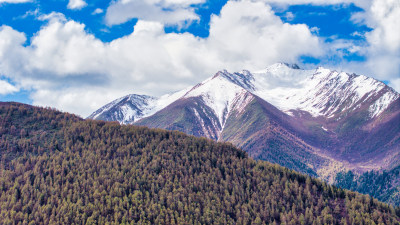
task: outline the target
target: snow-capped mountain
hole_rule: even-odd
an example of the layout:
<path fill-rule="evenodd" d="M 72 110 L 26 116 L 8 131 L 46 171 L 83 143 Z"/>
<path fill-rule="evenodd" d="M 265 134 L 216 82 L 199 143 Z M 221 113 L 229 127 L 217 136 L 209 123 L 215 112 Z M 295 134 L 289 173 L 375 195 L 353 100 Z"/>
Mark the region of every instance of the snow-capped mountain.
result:
<path fill-rule="evenodd" d="M 274 105 L 289 114 L 293 110 L 301 110 L 309 113 L 314 117 L 322 116 L 330 118 L 342 114 L 344 111 L 351 112 L 359 108 L 365 103 L 374 103 L 369 106 L 370 117 L 378 116 L 394 101 L 399 98 L 400 95 L 383 83 L 372 78 L 366 76 L 334 71 L 320 67 L 314 70 L 302 70 L 296 65 L 290 65 L 282 63 L 277 63 L 261 71 L 253 72 L 246 71 L 230 74 L 225 72 L 225 76 L 233 82 Z"/>
<path fill-rule="evenodd" d="M 322 116 L 328 118 L 336 117 L 344 112 L 348 113 L 362 107 L 365 102 L 369 104 L 369 116 L 372 118 L 377 116 L 387 109 L 389 105 L 400 97 L 398 93 L 383 83 L 367 76 L 334 71 L 320 67 L 314 70 L 302 70 L 296 65 L 291 65 L 283 63 L 276 63 L 261 71 L 251 72 L 245 70 L 237 73 L 230 73 L 226 71 L 220 71 L 214 76 L 197 85 L 169 95 L 164 95 L 159 98 L 142 95 L 127 95 L 104 106 L 92 114 L 88 118 L 114 121 L 118 121 L 123 124 L 132 123 L 142 118 L 150 116 L 180 98 L 202 96 L 206 102 L 218 115 L 219 123 L 223 124 L 225 110 L 230 111 L 226 107 L 238 94 L 247 91 L 267 101 L 291 116 L 293 110 L 301 110 L 309 113 L 314 117 Z"/>
<path fill-rule="evenodd" d="M 154 107 L 154 103 L 156 100 L 156 98 L 150 96 L 142 95 L 131 94 L 115 100 L 99 109 L 93 113 L 87 118 L 92 119 L 111 121 L 118 121 L 123 124 L 127 124 L 132 123 L 137 120 L 144 117 L 148 111 L 151 111 Z"/>
<path fill-rule="evenodd" d="M 181 97 L 188 91 L 190 87 L 181 91 L 171 94 L 164 95 L 159 98 L 145 95 L 140 95 L 132 94 L 122 97 L 111 102 L 97 110 L 88 117 L 88 119 L 102 120 L 107 121 L 117 121 L 123 124 L 131 124 L 140 119 L 146 117 L 153 115 L 156 112 L 167 106 Z"/>
<path fill-rule="evenodd" d="M 302 70 L 296 65 L 277 63 L 261 71 L 251 72 L 246 70 L 235 73 L 221 71 L 203 82 L 175 93 L 157 98 L 146 96 L 130 95 L 114 101 L 95 112 L 90 118 L 128 123 L 181 131 L 198 136 L 202 136 L 221 141 L 229 141 L 248 152 L 254 158 L 268 160 L 303 172 L 325 176 L 343 168 L 363 170 L 384 168 L 392 166 L 400 161 L 400 94 L 381 82 L 365 76 L 333 71 L 321 67 L 313 70 Z"/>

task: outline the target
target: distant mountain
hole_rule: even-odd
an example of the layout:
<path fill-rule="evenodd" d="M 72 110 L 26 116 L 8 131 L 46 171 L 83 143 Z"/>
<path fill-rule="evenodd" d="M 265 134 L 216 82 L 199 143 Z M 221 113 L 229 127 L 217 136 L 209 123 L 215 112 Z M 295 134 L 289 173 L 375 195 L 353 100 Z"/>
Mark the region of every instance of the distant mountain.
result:
<path fill-rule="evenodd" d="M 140 119 L 151 115 L 172 103 L 182 96 L 187 90 L 185 89 L 181 91 L 171 94 L 165 95 L 159 98 L 149 96 L 145 95 L 139 95 L 133 94 L 122 97 L 113 101 L 97 110 L 88 117 L 88 119 L 92 119 L 108 121 L 117 121 L 123 124 L 131 124 Z"/>
<path fill-rule="evenodd" d="M 142 95 L 138 95 L 132 94 L 113 101 L 110 103 L 99 109 L 90 116 L 88 117 L 92 119 L 114 121 L 118 121 L 123 124 L 127 124 L 132 123 L 137 120 L 145 116 L 147 111 L 149 111 L 154 108 L 153 103 L 154 105 L 155 98 L 150 96 Z"/>
<path fill-rule="evenodd" d="M 313 70 L 302 70 L 296 65 L 278 63 L 256 72 L 244 71 L 233 73 L 221 71 L 203 82 L 176 93 L 172 101 L 168 94 L 160 99 L 169 99 L 168 104 L 159 104 L 150 111 L 130 123 L 135 124 L 181 131 L 197 136 L 202 136 L 223 142 L 228 141 L 243 149 L 256 159 L 267 160 L 299 171 L 318 176 L 333 182 L 337 172 L 351 170 L 359 172 L 394 168 L 400 164 L 400 94 L 381 82 L 366 76 L 328 70 L 321 67 Z M 114 114 L 124 113 L 118 108 L 110 108 L 107 112 Z M 102 120 L 113 121 L 112 117 L 107 117 Z"/>
<path fill-rule="evenodd" d="M 400 208 L 395 208 L 368 196 L 338 188 L 316 179 L 264 161 L 256 161 L 248 157 L 245 152 L 227 143 L 220 143 L 207 139 L 190 136 L 180 132 L 132 126 L 122 126 L 114 122 L 83 120 L 73 115 L 53 110 L 15 103 L 0 103 L 0 224 L 215 224 L 399 224 Z"/>

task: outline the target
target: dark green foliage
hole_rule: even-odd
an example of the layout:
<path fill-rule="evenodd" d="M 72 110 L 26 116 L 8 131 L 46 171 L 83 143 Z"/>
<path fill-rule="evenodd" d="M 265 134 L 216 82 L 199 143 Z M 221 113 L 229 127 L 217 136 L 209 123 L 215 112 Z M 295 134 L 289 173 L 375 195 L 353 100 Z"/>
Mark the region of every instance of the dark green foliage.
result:
<path fill-rule="evenodd" d="M 246 153 L 228 144 L 217 143 L 203 138 L 198 138 L 181 133 L 130 126 L 121 126 L 117 123 L 83 121 L 71 115 L 24 105 L 11 104 L 0 104 L 0 128 L 3 132 L 0 136 L 1 143 L 0 154 L 2 162 L 0 166 L 0 224 L 265 224 L 398 224 L 400 211 L 367 196 L 343 190 L 271 163 L 256 161 L 248 158 Z"/>
<path fill-rule="evenodd" d="M 368 194 L 371 196 L 387 203 L 399 206 L 400 204 L 400 166 L 392 170 L 379 172 L 375 171 L 366 172 L 360 175 L 357 175 L 350 171 L 337 174 L 336 179 L 336 185 L 340 186 L 340 187 L 353 190 L 364 194 Z"/>

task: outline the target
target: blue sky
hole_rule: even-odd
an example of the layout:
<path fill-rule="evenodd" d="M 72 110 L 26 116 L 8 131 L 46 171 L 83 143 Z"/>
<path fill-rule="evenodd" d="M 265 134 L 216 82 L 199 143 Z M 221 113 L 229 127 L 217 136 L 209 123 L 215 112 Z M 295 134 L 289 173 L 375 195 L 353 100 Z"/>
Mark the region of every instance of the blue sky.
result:
<path fill-rule="evenodd" d="M 48 21 L 42 21 L 37 19 L 37 15 L 42 14 L 49 14 L 53 12 L 58 12 L 63 14 L 69 19 L 85 24 L 87 32 L 91 33 L 104 42 L 109 42 L 115 39 L 128 35 L 133 32 L 133 28 L 138 20 L 134 18 L 124 23 L 111 26 L 106 25 L 104 14 L 111 2 L 106 0 L 98 1 L 94 1 L 85 7 L 79 10 L 71 10 L 67 8 L 68 1 L 52 0 L 47 1 L 35 1 L 17 4 L 3 3 L 0 7 L 0 19 L 1 25 L 7 25 L 27 35 L 28 41 Z M 320 36 L 324 37 L 337 36 L 336 38 L 353 39 L 363 39 L 358 36 L 351 36 L 355 32 L 363 33 L 372 30 L 364 24 L 356 24 L 351 21 L 351 16 L 355 13 L 364 10 L 352 4 L 327 5 L 295 5 L 283 8 L 272 4 L 276 14 L 284 21 L 291 24 L 306 24 L 311 27 L 318 27 Z M 209 28 L 210 16 L 213 14 L 219 14 L 220 10 L 227 2 L 227 0 L 216 0 L 205 2 L 194 7 L 195 12 L 199 15 L 200 21 L 192 22 L 189 26 L 180 29 L 174 24 L 165 27 L 166 32 L 189 32 L 200 37 L 207 37 L 209 34 Z M 93 13 L 97 9 L 101 9 L 104 13 Z M 286 14 L 291 12 L 294 18 L 288 18 Z"/>
<path fill-rule="evenodd" d="M 0 101 L 14 101 L 54 107 L 84 116 L 111 100 L 126 94 L 135 93 L 157 96 L 177 90 L 205 79 L 222 68 L 233 72 L 242 69 L 259 70 L 273 63 L 282 61 L 299 64 L 304 68 L 324 67 L 367 75 L 383 81 L 399 91 L 400 87 L 400 33 L 395 28 L 400 26 L 400 2 L 395 0 L 362 0 L 358 1 L 344 0 L 300 0 L 295 2 L 287 0 L 239 0 L 235 1 L 219 0 L 117 0 L 113 1 L 99 0 L 88 1 L 80 0 L 46 0 L 0 0 Z"/>

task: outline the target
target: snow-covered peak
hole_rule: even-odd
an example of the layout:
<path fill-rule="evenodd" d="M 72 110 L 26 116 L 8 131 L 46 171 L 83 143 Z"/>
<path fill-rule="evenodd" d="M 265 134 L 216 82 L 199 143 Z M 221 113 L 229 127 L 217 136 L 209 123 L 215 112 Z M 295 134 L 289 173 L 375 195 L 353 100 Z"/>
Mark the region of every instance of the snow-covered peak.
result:
<path fill-rule="evenodd" d="M 372 78 L 361 75 L 350 74 L 343 72 L 339 72 L 321 67 L 311 70 L 300 69 L 296 64 L 292 65 L 285 63 L 276 63 L 260 71 L 252 72 L 245 70 L 235 73 L 230 73 L 225 70 L 220 71 L 213 76 L 198 84 L 187 88 L 181 91 L 156 98 L 148 96 L 134 95 L 125 96 L 110 103 L 93 113 L 89 118 L 98 119 L 100 115 L 109 115 L 111 120 L 117 120 L 123 123 L 132 123 L 138 119 L 150 116 L 166 107 L 181 98 L 201 97 L 204 101 L 215 113 L 221 126 L 223 127 L 227 117 L 234 108 L 241 109 L 249 102 L 252 97 L 243 97 L 256 95 L 292 116 L 292 110 L 300 110 L 308 112 L 314 117 L 323 116 L 327 118 L 341 118 L 341 114 L 346 114 L 361 108 L 365 109 L 367 107 L 371 118 L 378 116 L 387 109 L 390 104 L 400 97 L 399 93 L 390 88 L 383 83 Z"/>
<path fill-rule="evenodd" d="M 362 75 L 351 74 L 343 72 L 332 71 L 328 73 L 325 69 L 325 74 L 323 73 L 313 77 L 314 80 L 318 81 L 315 87 L 310 87 L 308 91 L 308 97 L 314 96 L 313 102 L 309 100 L 302 103 L 302 106 L 306 108 L 313 108 L 314 112 L 323 115 L 330 117 L 334 117 L 342 112 L 350 112 L 366 106 L 369 107 L 370 117 L 372 118 L 380 114 L 394 101 L 399 98 L 399 94 L 392 89 L 388 87 L 383 83 L 372 78 Z M 376 107 L 369 106 L 370 104 L 376 105 Z"/>
<path fill-rule="evenodd" d="M 296 70 L 300 70 L 301 68 L 296 64 L 292 64 L 281 62 L 280 63 L 276 63 L 269 66 L 264 69 L 259 71 L 255 71 L 255 73 L 266 73 L 271 72 L 271 73 L 279 71 Z"/>
<path fill-rule="evenodd" d="M 284 64 L 275 64 L 262 71 L 254 72 L 254 88 L 253 93 L 276 106 L 282 110 L 288 112 L 291 110 L 303 110 L 309 112 L 315 117 L 319 116 L 334 117 L 347 110 L 352 111 L 362 107 L 364 102 L 378 101 L 377 98 L 381 99 L 377 105 L 370 108 L 370 116 L 375 117 L 385 110 L 392 102 L 399 98 L 399 94 L 390 88 L 384 98 L 380 96 L 383 89 L 387 86 L 381 82 L 369 77 L 341 72 L 333 71 L 322 67 L 312 70 L 293 69 L 293 68 Z"/>
<path fill-rule="evenodd" d="M 227 81 L 231 82 L 241 87 L 249 90 L 253 90 L 254 88 L 254 79 L 253 75 L 250 71 L 244 70 L 243 70 L 240 72 L 234 73 L 230 73 L 225 70 L 217 73 L 213 78 L 215 77 L 219 77 L 223 78 Z M 206 80 L 207 83 L 210 80 Z"/>
<path fill-rule="evenodd" d="M 87 118 L 95 119 L 113 121 L 117 121 L 123 124 L 130 124 L 135 122 L 143 118 L 150 116 L 169 105 L 175 101 L 180 98 L 188 91 L 193 87 L 189 87 L 185 89 L 171 94 L 167 94 L 162 96 L 158 98 L 144 95 L 139 95 L 131 94 L 115 100 L 104 106 L 92 114 Z"/>
<path fill-rule="evenodd" d="M 173 94 L 166 94 L 160 97 L 155 101 L 153 102 L 153 106 L 150 110 L 146 111 L 144 118 L 150 116 L 154 114 L 160 110 L 166 107 L 177 100 L 184 96 L 187 92 L 193 88 L 194 87 L 190 86 L 180 91 L 172 93 Z"/>
<path fill-rule="evenodd" d="M 315 117 L 321 116 L 330 117 L 340 116 L 341 112 L 350 112 L 362 107 L 368 105 L 371 118 L 378 116 L 381 113 L 394 101 L 400 97 L 398 93 L 388 87 L 383 83 L 372 78 L 361 75 L 351 74 L 343 72 L 339 72 L 321 67 L 313 70 L 305 70 L 301 69 L 296 65 L 291 65 L 284 63 L 276 63 L 263 70 L 252 73 L 246 70 L 236 73 L 229 73 L 226 71 L 221 71 L 216 76 L 224 77 L 227 80 L 264 99 L 290 115 L 292 110 L 301 110 L 306 111 Z"/>
<path fill-rule="evenodd" d="M 235 103 L 237 104 L 237 100 L 241 98 L 238 97 L 244 95 L 249 91 L 239 85 L 242 84 L 246 85 L 247 78 L 238 74 L 234 76 L 226 71 L 219 71 L 216 75 L 209 79 L 195 86 L 188 92 L 184 96 L 184 98 L 197 97 L 201 97 L 206 105 L 212 109 L 217 117 L 222 127 L 226 120 L 229 113 L 232 109 L 232 104 Z"/>
<path fill-rule="evenodd" d="M 139 119 L 145 116 L 145 112 L 151 109 L 153 104 L 157 99 L 157 98 L 145 95 L 140 95 L 132 94 L 120 98 L 115 100 L 104 106 L 98 110 L 88 117 L 92 119 L 109 120 L 119 121 L 120 123 L 125 124 L 130 123 Z"/>

